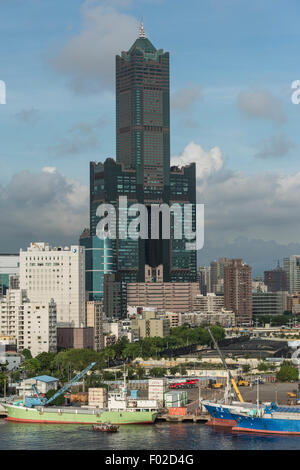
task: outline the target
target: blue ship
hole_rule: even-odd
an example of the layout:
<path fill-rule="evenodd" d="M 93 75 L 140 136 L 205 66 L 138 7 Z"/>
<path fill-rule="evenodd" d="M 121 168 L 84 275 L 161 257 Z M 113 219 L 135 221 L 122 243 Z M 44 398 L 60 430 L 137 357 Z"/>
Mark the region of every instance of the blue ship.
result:
<path fill-rule="evenodd" d="M 211 416 L 211 420 L 206 423 L 206 425 L 219 426 L 226 427 L 232 427 L 237 425 L 236 421 L 232 413 L 233 412 L 240 413 L 238 412 L 250 411 L 255 406 L 251 403 L 239 402 L 228 404 L 205 401 L 201 402 Z"/>
<path fill-rule="evenodd" d="M 238 412 L 232 411 L 232 416 L 236 422 L 236 425 L 231 429 L 235 431 L 274 434 L 300 434 L 300 408 L 286 407 L 280 407 L 272 403 L 271 406 L 267 406 L 262 409 L 254 409 L 242 412 Z"/>

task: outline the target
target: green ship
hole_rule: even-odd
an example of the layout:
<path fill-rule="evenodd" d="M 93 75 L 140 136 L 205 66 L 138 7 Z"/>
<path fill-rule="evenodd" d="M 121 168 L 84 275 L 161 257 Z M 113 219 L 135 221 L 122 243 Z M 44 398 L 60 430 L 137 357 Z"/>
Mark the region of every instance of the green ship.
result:
<path fill-rule="evenodd" d="M 55 407 L 45 407 L 29 408 L 24 406 L 20 406 L 7 404 L 2 404 L 7 414 L 6 420 L 15 422 L 67 424 L 93 424 L 109 422 L 112 424 L 122 425 L 135 424 L 153 424 L 157 416 L 157 411 L 146 410 L 136 408 L 120 410 L 112 410 L 86 409 L 70 407 L 65 407 L 59 408 Z"/>
<path fill-rule="evenodd" d="M 99 409 L 100 408 L 89 409 L 82 407 L 75 407 L 71 406 L 59 407 L 46 406 L 54 397 L 59 395 L 70 386 L 72 382 L 82 375 L 94 365 L 93 362 L 89 367 L 75 377 L 71 382 L 61 389 L 45 404 L 34 386 L 33 387 L 38 398 L 28 397 L 23 401 L 17 401 L 12 404 L 6 403 L 1 403 L 7 414 L 6 421 L 37 423 L 84 424 L 110 423 L 118 425 L 139 424 L 150 424 L 154 423 L 158 414 L 158 405 L 156 401 L 146 400 L 139 401 L 131 399 L 127 397 L 126 377 L 125 371 L 123 385 L 119 390 L 110 392 L 108 396 L 108 403 L 107 408 Z"/>

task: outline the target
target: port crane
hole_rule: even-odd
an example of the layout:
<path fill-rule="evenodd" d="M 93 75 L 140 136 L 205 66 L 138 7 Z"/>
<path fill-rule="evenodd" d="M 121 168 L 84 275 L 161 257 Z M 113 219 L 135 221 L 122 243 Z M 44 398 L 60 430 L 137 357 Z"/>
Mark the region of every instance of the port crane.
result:
<path fill-rule="evenodd" d="M 79 380 L 91 369 L 96 365 L 96 362 L 92 362 L 91 364 L 78 374 L 64 386 L 57 391 L 52 397 L 47 400 L 47 399 L 42 397 L 40 393 L 38 391 L 35 384 L 32 386 L 34 393 L 38 396 L 36 397 L 26 397 L 25 402 L 25 406 L 30 408 L 34 406 L 46 406 L 50 404 L 52 402 L 58 397 L 70 388 L 73 384 Z"/>
<path fill-rule="evenodd" d="M 240 402 L 244 402 L 243 398 L 233 377 L 230 370 L 227 365 L 224 357 L 220 349 L 219 348 L 217 343 L 209 327 L 208 326 L 208 331 L 213 341 L 215 347 L 221 359 L 225 369 L 227 371 L 228 383 L 230 381 L 233 388 Z M 226 402 L 228 398 L 229 384 L 227 384 L 227 389 L 225 393 L 225 400 Z"/>

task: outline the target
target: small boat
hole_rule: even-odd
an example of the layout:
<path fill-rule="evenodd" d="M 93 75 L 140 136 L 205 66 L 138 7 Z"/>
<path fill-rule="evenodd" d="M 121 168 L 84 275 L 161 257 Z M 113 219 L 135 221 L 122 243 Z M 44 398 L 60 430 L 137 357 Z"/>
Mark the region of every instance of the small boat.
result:
<path fill-rule="evenodd" d="M 98 423 L 100 424 L 95 424 L 93 425 L 93 429 L 94 431 L 103 432 L 117 432 L 120 426 L 109 423 Z"/>

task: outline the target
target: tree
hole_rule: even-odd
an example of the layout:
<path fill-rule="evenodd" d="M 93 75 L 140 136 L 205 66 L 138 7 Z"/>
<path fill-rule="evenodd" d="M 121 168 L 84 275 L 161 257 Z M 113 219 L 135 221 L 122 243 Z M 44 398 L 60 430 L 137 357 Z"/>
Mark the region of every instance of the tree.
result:
<path fill-rule="evenodd" d="M 280 382 L 293 381 L 297 381 L 298 379 L 298 369 L 292 365 L 292 363 L 288 361 L 284 361 L 281 365 L 279 370 L 276 375 L 277 380 L 282 381 Z"/>
<path fill-rule="evenodd" d="M 153 369 L 152 367 L 151 374 L 154 377 L 160 378 L 158 377 L 164 377 L 166 373 L 166 369 L 165 368 L 155 367 Z"/>
<path fill-rule="evenodd" d="M 257 368 L 260 371 L 265 371 L 269 370 L 269 365 L 264 363 L 265 362 L 259 362 Z"/>
<path fill-rule="evenodd" d="M 32 355 L 30 350 L 28 349 L 24 349 L 22 352 L 22 354 L 25 359 L 25 360 L 32 359 Z"/>
<path fill-rule="evenodd" d="M 176 375 L 179 371 L 179 367 L 175 366 L 174 366 L 170 368 L 170 374 L 172 375 Z"/>
<path fill-rule="evenodd" d="M 142 367 L 137 367 L 136 370 L 136 375 L 140 381 L 141 380 L 144 378 L 145 374 L 145 369 Z"/>
<path fill-rule="evenodd" d="M 4 392 L 5 383 L 7 383 L 7 378 L 5 374 L 4 373 L 0 371 L 0 393 L 3 394 Z"/>
<path fill-rule="evenodd" d="M 243 373 L 248 373 L 250 370 L 250 365 L 248 364 L 246 364 L 242 366 L 242 369 Z"/>
<path fill-rule="evenodd" d="M 22 364 L 22 368 L 28 377 L 32 377 L 38 374 L 39 372 L 40 365 L 39 361 L 35 358 L 32 358 L 27 360 Z"/>

